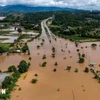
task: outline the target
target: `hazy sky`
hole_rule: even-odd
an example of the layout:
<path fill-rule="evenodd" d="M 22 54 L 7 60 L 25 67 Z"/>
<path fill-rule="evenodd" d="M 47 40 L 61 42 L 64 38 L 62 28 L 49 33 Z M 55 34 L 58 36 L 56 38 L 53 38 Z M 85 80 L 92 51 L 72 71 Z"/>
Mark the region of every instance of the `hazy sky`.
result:
<path fill-rule="evenodd" d="M 22 4 L 34 6 L 50 6 L 65 7 L 75 8 L 82 9 L 87 9 L 91 10 L 89 9 L 94 10 L 95 9 L 96 10 L 100 10 L 100 0 L 0 0 L 0 5 L 4 6 L 5 5 L 20 4 Z"/>

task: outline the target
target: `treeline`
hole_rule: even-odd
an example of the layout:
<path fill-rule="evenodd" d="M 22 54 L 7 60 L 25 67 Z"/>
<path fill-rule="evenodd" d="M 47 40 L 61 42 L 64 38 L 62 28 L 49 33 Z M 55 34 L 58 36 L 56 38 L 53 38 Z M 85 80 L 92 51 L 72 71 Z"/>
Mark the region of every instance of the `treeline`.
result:
<path fill-rule="evenodd" d="M 53 17 L 52 26 L 51 24 L 50 29 L 54 32 L 59 33 L 57 34 L 72 35 L 78 34 L 78 36 L 85 37 L 99 38 L 100 36 L 100 30 L 97 30 L 100 28 L 100 14 L 99 12 L 95 13 L 97 12 L 58 12 L 54 14 L 54 19 Z M 97 27 L 98 29 L 96 29 Z"/>
<path fill-rule="evenodd" d="M 40 22 L 45 19 L 52 16 L 54 12 L 32 12 L 34 13 L 30 12 L 32 13 L 18 14 L 13 13 L 15 14 L 10 14 L 1 22 L 9 22 L 11 24 L 18 23 L 26 29 L 31 29 L 31 30 L 35 29 L 33 30 L 38 30 L 40 25 Z"/>
<path fill-rule="evenodd" d="M 16 83 L 20 77 L 21 74 L 27 72 L 29 68 L 30 64 L 30 63 L 25 62 L 27 61 L 22 60 L 16 68 L 14 65 L 13 65 L 8 68 L 8 72 L 11 72 L 12 73 L 11 76 L 7 76 L 2 83 L 2 88 L 5 89 L 6 89 L 6 94 L 1 94 L 0 92 L 0 100 L 5 100 L 10 99 L 11 95 L 10 95 L 12 91 L 13 91 L 15 86 L 16 86 Z"/>
<path fill-rule="evenodd" d="M 54 25 L 58 25 L 64 27 L 69 26 L 73 27 L 78 26 L 83 26 L 81 27 L 86 26 L 90 26 L 94 28 L 96 27 L 100 27 L 97 25 L 100 25 L 100 13 L 86 12 L 69 12 L 65 11 L 67 12 L 58 12 L 54 14 L 55 16 L 55 17 L 52 24 Z"/>
<path fill-rule="evenodd" d="M 37 30 L 40 25 L 41 21 L 47 18 L 52 16 L 53 12 L 36 12 L 34 13 L 26 13 L 21 21 L 21 25 L 24 26 L 25 29 L 33 29 Z"/>

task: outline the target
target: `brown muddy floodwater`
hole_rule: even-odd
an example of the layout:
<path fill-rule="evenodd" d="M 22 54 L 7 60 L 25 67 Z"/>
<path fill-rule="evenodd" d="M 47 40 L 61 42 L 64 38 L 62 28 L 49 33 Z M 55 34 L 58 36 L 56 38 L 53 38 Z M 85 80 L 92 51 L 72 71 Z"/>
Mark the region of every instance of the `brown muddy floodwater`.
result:
<path fill-rule="evenodd" d="M 45 25 L 46 20 L 45 20 L 41 22 L 42 30 L 42 34 L 40 38 L 35 40 L 32 42 L 28 43 L 29 48 L 31 53 L 32 60 L 30 61 L 31 63 L 31 67 L 30 67 L 28 72 L 22 75 L 17 84 L 20 86 L 15 88 L 17 89 L 13 91 L 11 95 L 11 100 L 99 100 L 100 96 L 100 83 L 98 83 L 98 81 L 94 79 L 93 78 L 94 75 L 90 72 L 89 73 L 85 73 L 82 71 L 86 68 L 84 67 L 89 67 L 89 62 L 93 62 L 96 63 L 95 68 L 99 69 L 99 66 L 98 66 L 100 63 L 100 46 L 99 48 L 100 43 L 98 41 L 97 43 L 98 47 L 97 45 L 96 49 L 91 48 L 91 44 L 93 43 L 81 43 L 78 48 L 76 47 L 74 42 L 71 42 L 68 40 L 63 39 L 56 36 L 51 33 L 46 24 Z M 0 69 L 3 70 L 7 70 L 7 68 L 11 65 L 18 65 L 19 62 L 23 59 L 27 61 L 28 61 L 29 56 L 14 54 L 13 56 L 13 54 L 6 57 L 7 56 L 1 56 L 0 59 Z M 80 50 L 81 55 L 82 53 L 86 54 L 85 63 L 83 64 L 78 64 L 78 54 L 77 49 L 79 48 Z M 52 46 L 56 48 L 55 58 L 53 58 L 51 57 L 52 51 Z M 37 50 L 37 45 L 39 45 L 42 43 L 42 39 L 45 39 L 44 45 L 40 47 L 41 48 Z M 44 62 L 45 61 L 47 62 L 47 66 L 43 68 L 38 65 Z M 32 84 L 30 83 L 33 78 L 39 79 L 37 80 L 39 81 L 35 84 Z M 67 66 L 72 66 L 72 68 L 69 73 L 67 70 L 65 70 Z M 48 33 L 47 35 L 43 27 L 46 27 L 48 31 Z M 43 60 L 42 58 L 44 54 L 45 54 L 47 58 Z M 58 66 L 55 67 L 53 63 L 58 62 Z M 78 68 L 78 73 L 75 73 L 75 68 Z M 58 70 L 55 72 L 53 72 L 54 67 L 55 68 Z M 36 77 L 33 75 L 37 73 L 39 75 Z M 21 87 L 21 89 L 19 92 L 19 87 Z M 61 51 L 62 48 L 64 52 Z M 51 39 L 51 43 L 49 42 Z M 70 49 L 70 53 L 68 52 Z M 88 46 L 87 47 L 87 48 L 84 47 Z M 83 48 L 83 49 L 81 48 L 82 46 Z M 63 58 L 67 57 L 66 58 L 66 59 Z M 54 39 L 56 38 L 57 40 Z"/>

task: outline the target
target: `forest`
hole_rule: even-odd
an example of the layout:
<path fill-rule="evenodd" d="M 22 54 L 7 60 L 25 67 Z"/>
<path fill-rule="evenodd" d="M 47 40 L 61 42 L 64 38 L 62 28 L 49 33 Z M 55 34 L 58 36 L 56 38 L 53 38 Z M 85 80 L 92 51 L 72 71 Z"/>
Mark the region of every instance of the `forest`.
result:
<path fill-rule="evenodd" d="M 96 39 L 100 37 L 100 12 L 86 12 L 88 11 L 80 12 L 69 12 L 65 11 L 63 12 L 58 12 L 54 14 L 54 19 L 53 17 L 52 25 L 50 25 L 50 28 L 55 34 L 67 36 L 76 36 L 81 37 L 92 38 L 96 38 Z"/>
<path fill-rule="evenodd" d="M 52 17 L 52 23 L 49 27 L 54 34 L 59 35 L 64 35 L 62 36 L 67 37 L 71 36 L 74 39 L 73 37 L 75 37 L 79 39 L 80 38 L 93 38 L 98 39 L 100 36 L 100 12 L 96 12 L 84 11 L 76 12 L 62 11 L 58 11 L 52 12 L 53 11 L 49 12 L 35 12 L 29 13 L 17 14 L 13 13 L 15 14 L 10 14 L 2 21 L 10 24 L 16 23 L 20 23 L 19 24 L 25 28 L 23 29 L 30 30 L 38 30 L 40 29 L 40 25 L 41 21 L 47 18 Z"/>

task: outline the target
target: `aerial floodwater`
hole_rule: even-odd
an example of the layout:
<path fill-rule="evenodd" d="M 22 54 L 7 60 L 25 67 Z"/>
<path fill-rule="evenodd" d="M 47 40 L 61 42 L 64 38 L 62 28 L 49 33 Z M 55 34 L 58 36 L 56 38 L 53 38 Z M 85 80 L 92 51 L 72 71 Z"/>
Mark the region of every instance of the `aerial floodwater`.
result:
<path fill-rule="evenodd" d="M 46 24 L 47 19 L 41 22 L 42 32 L 41 36 L 37 39 L 34 39 L 32 42 L 28 42 L 28 45 L 30 52 L 32 60 L 30 61 L 31 65 L 28 72 L 23 74 L 22 74 L 17 83 L 18 86 L 21 87 L 21 91 L 17 90 L 20 89 L 17 87 L 12 91 L 11 96 L 11 100 L 98 100 L 99 97 L 100 99 L 100 84 L 97 80 L 93 79 L 93 73 L 89 72 L 90 73 L 85 73 L 84 71 L 85 67 L 89 67 L 89 62 L 94 62 L 95 64 L 95 69 L 100 69 L 99 65 L 100 63 L 100 43 L 96 41 L 97 46 L 94 50 L 91 46 L 92 42 L 81 43 L 80 42 L 78 47 L 75 46 L 75 42 L 70 41 L 59 37 L 54 35 L 50 30 Z M 23 60 L 29 61 L 28 56 L 29 55 L 19 54 L 10 54 L 9 56 L 5 56 L 5 55 L 0 56 L 0 68 L 2 71 L 6 71 L 11 64 L 17 66 L 21 60 L 25 59 Z M 78 61 L 79 56 L 78 55 L 77 49 L 79 49 L 80 53 L 84 53 L 86 55 L 84 64 L 79 64 Z M 31 79 L 34 78 L 36 73 L 38 74 L 37 79 L 38 80 L 36 84 L 31 84 Z M 53 59 L 52 54 L 52 47 L 56 48 L 55 49 L 55 56 Z M 47 64 L 45 68 L 40 66 L 44 61 L 48 63 Z M 67 66 L 71 66 L 71 70 L 70 71 L 66 70 Z M 42 59 L 43 55 L 46 55 L 46 59 Z M 75 68 L 79 69 L 77 73 L 75 73 Z M 41 45 L 39 49 L 37 49 L 37 45 Z M 41 46 L 43 40 L 44 38 L 44 44 Z M 56 61 L 58 64 L 56 67 L 55 64 Z M 56 68 L 56 72 L 52 71 Z"/>

